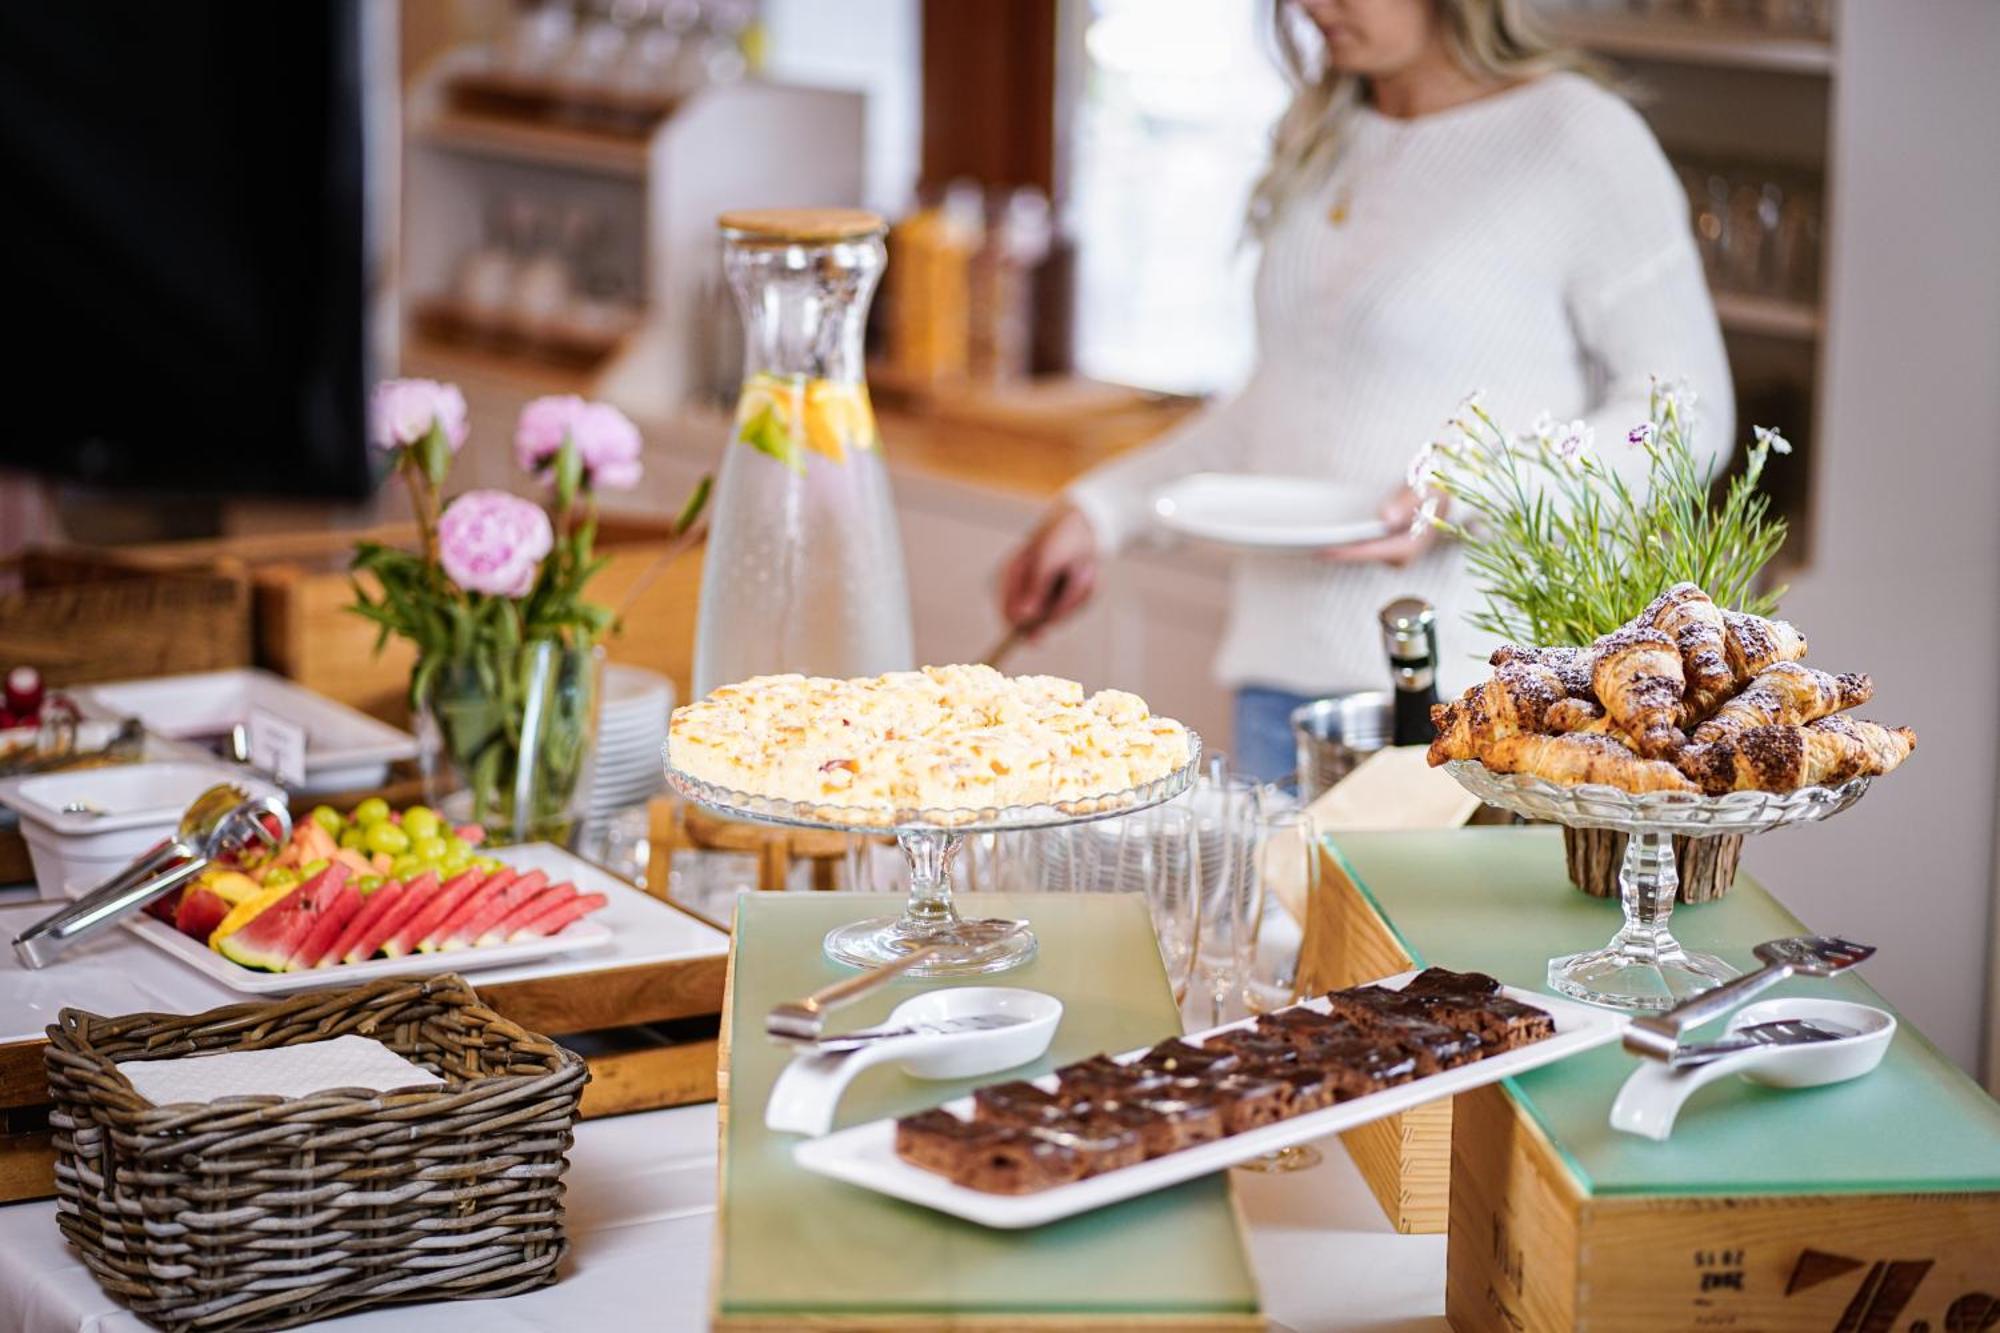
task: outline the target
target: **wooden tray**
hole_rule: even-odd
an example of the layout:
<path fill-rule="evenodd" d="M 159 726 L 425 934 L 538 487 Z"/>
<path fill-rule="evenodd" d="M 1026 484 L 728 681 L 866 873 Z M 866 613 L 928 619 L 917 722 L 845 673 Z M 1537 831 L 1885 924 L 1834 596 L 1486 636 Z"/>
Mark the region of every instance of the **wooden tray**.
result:
<path fill-rule="evenodd" d="M 825 960 L 819 942 L 829 928 L 901 903 L 889 895 L 770 894 L 740 898 L 732 955 L 721 1089 L 721 1183 L 711 1296 L 714 1327 L 731 1331 L 860 1328 L 1262 1330 L 1231 1183 L 1217 1175 L 1028 1232 L 997 1232 L 806 1173 L 790 1162 L 792 1137 L 765 1131 L 762 1104 L 787 1055 L 764 1039 L 760 1023 L 771 1005 L 852 973 Z M 965 895 L 959 907 L 970 914 L 1028 916 L 1042 945 L 1036 961 L 1003 975 L 963 979 L 970 984 L 1022 986 L 1058 994 L 1067 1008 L 1048 1055 L 1020 1072 L 1030 1077 L 1091 1054 L 1153 1042 L 1180 1029 L 1143 900 L 1134 895 Z M 885 1067 L 867 1072 L 848 1092 L 838 1124 L 850 1125 L 935 1104 L 992 1079 L 925 1082 Z M 873 1022 L 921 987 L 955 982 L 903 982 L 840 1012 L 841 1025 Z"/>
<path fill-rule="evenodd" d="M 1880 1070 L 1850 1083 L 1786 1094 L 1732 1079 L 1707 1090 L 1684 1111 L 1673 1138 L 1662 1144 L 1611 1131 L 1607 1112 L 1633 1060 L 1612 1046 L 1453 1100 L 1443 1142 L 1436 1121 L 1405 1123 L 1395 1152 L 1355 1158 L 1384 1204 L 1448 1215 L 1448 1318 L 1461 1333 L 1567 1328 L 1648 1332 L 1702 1327 L 1771 1330 L 1978 1328 L 2000 1284 L 2000 1108 L 1904 1021 Z M 1316 962 L 1323 972 L 1429 964 L 1485 970 L 1509 983 L 1538 989 L 1548 956 L 1590 946 L 1613 928 L 1619 908 L 1568 887 L 1558 829 L 1524 828 L 1413 834 L 1340 834 L 1315 918 L 1339 918 L 1336 955 Z M 1723 900 L 1677 910 L 1675 930 L 1684 943 L 1747 965 L 1750 944 L 1805 929 L 1747 876 Z M 1780 988 L 1889 1007 L 1859 975 Z M 1443 1190 L 1431 1185 L 1438 1162 L 1448 1162 Z"/>

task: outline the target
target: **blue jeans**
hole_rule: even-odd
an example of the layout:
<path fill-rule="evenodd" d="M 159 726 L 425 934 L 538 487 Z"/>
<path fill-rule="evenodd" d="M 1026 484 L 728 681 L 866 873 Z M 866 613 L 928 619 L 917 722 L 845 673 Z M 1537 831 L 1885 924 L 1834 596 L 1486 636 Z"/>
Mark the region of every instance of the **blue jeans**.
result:
<path fill-rule="evenodd" d="M 1317 697 L 1261 686 L 1243 686 L 1236 693 L 1234 703 L 1232 770 L 1266 782 L 1292 777 L 1296 770 L 1296 749 L 1289 722 L 1291 711 Z"/>

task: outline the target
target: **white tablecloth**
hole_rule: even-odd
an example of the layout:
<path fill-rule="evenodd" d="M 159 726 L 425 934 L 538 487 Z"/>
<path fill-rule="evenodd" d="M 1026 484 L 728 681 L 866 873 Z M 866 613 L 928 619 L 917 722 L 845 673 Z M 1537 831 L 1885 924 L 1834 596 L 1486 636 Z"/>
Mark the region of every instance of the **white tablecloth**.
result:
<path fill-rule="evenodd" d="M 427 1333 L 555 1333 L 637 1328 L 692 1331 L 706 1326 L 716 1186 L 716 1119 L 712 1104 L 589 1122 L 579 1127 L 568 1180 L 569 1222 L 574 1245 L 560 1282 L 551 1287 L 501 1300 L 396 1307 L 313 1325 L 330 1333 L 384 1333 L 421 1327 Z M 1395 1235 L 1336 1140 L 1326 1141 L 1322 1166 L 1287 1175 L 1236 1173 L 1265 1307 L 1275 1327 L 1297 1330 L 1368 1330 L 1372 1333 L 1442 1333 L 1444 1238 Z M 111 1302 L 59 1236 L 51 1202 L 0 1206 L 0 1333 L 142 1333 L 146 1325 Z"/>

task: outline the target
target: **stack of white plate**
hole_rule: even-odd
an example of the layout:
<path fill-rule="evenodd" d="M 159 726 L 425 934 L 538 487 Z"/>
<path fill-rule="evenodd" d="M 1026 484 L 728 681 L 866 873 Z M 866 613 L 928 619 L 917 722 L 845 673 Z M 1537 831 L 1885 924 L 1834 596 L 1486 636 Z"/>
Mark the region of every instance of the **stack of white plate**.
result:
<path fill-rule="evenodd" d="M 605 669 L 599 724 L 597 762 L 588 808 L 589 817 L 599 818 L 642 803 L 654 796 L 663 786 L 663 751 L 675 695 L 670 681 L 659 674 L 636 667 L 613 664 Z"/>

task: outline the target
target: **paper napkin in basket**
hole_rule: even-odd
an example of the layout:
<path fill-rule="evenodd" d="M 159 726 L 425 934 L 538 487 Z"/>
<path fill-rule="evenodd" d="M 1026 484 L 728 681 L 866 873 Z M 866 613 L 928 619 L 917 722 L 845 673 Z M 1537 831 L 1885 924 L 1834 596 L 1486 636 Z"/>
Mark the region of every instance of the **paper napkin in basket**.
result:
<path fill-rule="evenodd" d="M 210 1102 L 224 1097 L 253 1095 L 301 1097 L 335 1088 L 361 1088 L 377 1092 L 414 1086 L 439 1087 L 443 1080 L 371 1038 L 350 1034 L 331 1039 L 258 1050 L 241 1050 L 162 1059 L 121 1061 L 116 1066 L 138 1093 L 156 1105 Z"/>
<path fill-rule="evenodd" d="M 1348 831 L 1392 831 L 1459 827 L 1478 810 L 1480 802 L 1445 771 L 1428 766 L 1425 746 L 1388 747 L 1371 754 L 1309 807 L 1310 824 L 1318 835 Z M 1293 919 L 1304 922 L 1306 886 L 1298 874 L 1273 874 L 1268 881 Z M 1272 857 L 1272 867 L 1300 867 L 1304 858 L 1289 855 Z"/>

